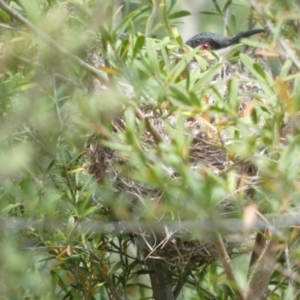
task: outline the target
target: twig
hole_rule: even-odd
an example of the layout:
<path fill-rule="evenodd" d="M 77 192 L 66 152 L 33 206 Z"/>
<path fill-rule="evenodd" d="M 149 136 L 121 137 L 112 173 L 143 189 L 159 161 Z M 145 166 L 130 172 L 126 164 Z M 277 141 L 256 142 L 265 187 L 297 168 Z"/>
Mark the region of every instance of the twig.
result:
<path fill-rule="evenodd" d="M 29 29 L 33 32 L 37 34 L 38 38 L 39 37 L 47 43 L 54 49 L 61 54 L 73 60 L 74 61 L 87 71 L 91 73 L 96 77 L 103 83 L 108 83 L 108 81 L 102 73 L 92 66 L 81 59 L 77 56 L 73 54 L 68 50 L 60 45 L 48 35 L 39 29 L 32 23 L 12 8 L 7 4 L 6 4 L 4 0 L 0 0 L 0 8 L 11 16 L 16 19 L 23 24 Z"/>
<path fill-rule="evenodd" d="M 275 293 L 276 289 L 277 291 L 287 279 L 292 279 L 293 281 L 297 281 L 299 284 L 299 280 L 295 280 L 295 276 L 291 275 L 298 272 L 299 270 L 299 266 L 293 270 L 291 270 L 287 273 L 286 274 L 279 271 L 283 276 L 283 277 L 276 285 L 272 290 L 271 289 L 263 299 L 262 297 L 262 300 L 266 300 L 269 299 L 270 296 Z M 292 299 L 299 299 L 296 296 Z M 276 269 L 276 266 L 273 268 Z M 297 296 L 297 293 L 296 294 Z"/>
<path fill-rule="evenodd" d="M 13 30 L 20 31 L 23 29 L 21 28 L 15 27 L 8 25 L 4 23 L 0 23 L 0 31 L 9 30 Z"/>
<path fill-rule="evenodd" d="M 160 143 L 165 141 L 164 137 L 161 135 L 159 133 L 148 118 L 145 117 L 143 113 L 139 108 L 134 105 L 137 118 L 141 120 L 141 121 L 145 121 L 146 125 L 147 128 L 153 137 L 153 138 L 157 145 Z"/>
<path fill-rule="evenodd" d="M 180 274 L 178 282 L 174 290 L 173 295 L 174 293 L 174 297 L 176 300 L 178 296 L 184 285 L 187 281 L 191 272 L 191 269 L 189 265 L 187 265 L 183 273 L 181 274 Z"/>
<path fill-rule="evenodd" d="M 245 300 L 244 296 L 243 295 L 239 288 L 238 284 L 236 280 L 234 272 L 229 255 L 228 254 L 222 238 L 220 234 L 218 233 L 217 232 L 216 237 L 214 243 L 220 259 L 222 263 L 229 283 L 231 287 L 234 291 L 238 300 Z"/>
<path fill-rule="evenodd" d="M 165 225 L 172 231 L 183 229 L 193 232 L 200 231 L 206 237 L 210 237 L 217 230 L 222 230 L 223 234 L 244 233 L 244 221 L 237 219 L 229 219 L 227 220 L 223 220 L 219 222 L 210 222 L 206 220 L 194 222 L 172 222 L 150 223 L 139 221 L 120 221 L 123 233 L 141 232 L 141 230 L 152 230 L 156 233 L 165 233 Z M 38 228 L 39 224 L 45 223 L 43 230 L 53 230 L 53 227 L 60 228 L 65 225 L 65 220 L 39 219 L 30 218 L 30 219 L 14 217 L 8 217 L 0 219 L 0 227 L 2 227 L 12 231 L 17 230 L 21 230 L 27 227 Z M 258 221 L 246 230 L 263 230 L 268 229 L 276 233 L 280 228 L 284 228 L 296 226 L 300 226 L 300 214 L 299 213 L 291 215 L 293 214 L 281 216 L 272 216 L 264 215 L 267 221 L 257 220 Z M 76 228 L 76 232 L 83 232 L 90 230 L 95 233 L 102 233 L 112 229 L 112 222 L 98 221 L 95 220 L 91 221 L 80 221 L 80 228 Z M 272 225 L 270 224 L 268 220 L 272 220 Z"/>
<path fill-rule="evenodd" d="M 262 252 L 254 267 L 252 274 L 251 274 L 248 282 L 248 286 L 246 290 L 246 299 L 253 300 L 260 300 L 264 295 L 268 286 L 271 274 L 272 274 L 273 268 L 275 262 L 275 258 L 277 250 L 276 243 L 274 239 L 270 239 L 266 243 L 265 247 Z"/>
<path fill-rule="evenodd" d="M 63 122 L 60 111 L 58 103 L 57 91 L 56 82 L 56 78 L 55 74 L 52 74 L 53 90 L 53 99 L 55 106 L 58 119 L 60 123 L 61 128 L 63 128 Z"/>
<path fill-rule="evenodd" d="M 149 36 L 151 33 L 153 27 L 154 21 L 158 11 L 160 4 L 161 0 L 156 0 L 153 5 L 151 15 L 148 21 L 146 29 L 146 37 L 150 37 Z"/>

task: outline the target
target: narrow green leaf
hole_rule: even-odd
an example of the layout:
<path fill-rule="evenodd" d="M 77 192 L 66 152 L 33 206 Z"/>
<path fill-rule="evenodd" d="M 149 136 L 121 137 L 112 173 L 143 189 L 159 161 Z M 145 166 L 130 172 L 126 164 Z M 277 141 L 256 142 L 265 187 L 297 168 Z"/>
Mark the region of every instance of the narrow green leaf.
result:
<path fill-rule="evenodd" d="M 216 12 L 208 11 L 202 11 L 198 13 L 205 15 L 210 15 L 219 16 Z"/>
<path fill-rule="evenodd" d="M 189 11 L 183 10 L 181 11 L 179 11 L 174 13 L 170 15 L 169 14 L 169 19 L 174 19 L 183 17 L 191 15 L 191 13 Z"/>
<path fill-rule="evenodd" d="M 262 66 L 256 63 L 254 63 L 253 66 L 255 70 L 256 70 L 259 75 L 260 73 L 260 76 L 266 80 L 266 73 L 262 67 Z"/>
<path fill-rule="evenodd" d="M 177 37 L 176 35 L 176 39 L 177 43 L 181 46 L 179 47 L 184 47 L 184 43 L 181 36 L 179 34 Z"/>
<path fill-rule="evenodd" d="M 279 76 L 281 77 L 285 77 L 289 75 L 290 69 L 293 63 L 292 62 L 290 59 L 286 59 L 281 69 Z"/>
<path fill-rule="evenodd" d="M 225 14 L 228 8 L 232 3 L 232 0 L 228 0 L 225 4 L 223 8 L 223 13 Z"/>
<path fill-rule="evenodd" d="M 220 16 L 224 17 L 223 16 L 223 13 L 217 1 L 218 0 L 212 0 L 215 7 Z"/>
<path fill-rule="evenodd" d="M 145 37 L 144 35 L 140 35 L 137 39 L 133 50 L 133 58 L 135 58 L 139 53 L 139 52 L 142 48 L 145 42 Z"/>
<path fill-rule="evenodd" d="M 192 104 L 190 98 L 178 88 L 174 85 L 170 87 L 170 91 L 173 93 L 173 97 L 178 101 L 184 104 L 190 105 Z"/>
<path fill-rule="evenodd" d="M 207 84 L 211 82 L 214 77 L 218 74 L 223 66 L 222 62 L 214 66 L 201 74 L 201 78 L 197 81 L 193 87 L 193 91 L 195 91 L 199 89 L 204 87 Z"/>
<path fill-rule="evenodd" d="M 236 16 L 232 14 L 230 20 L 231 18 L 231 26 L 230 27 L 235 30 L 239 30 L 237 26 Z"/>
<path fill-rule="evenodd" d="M 169 8 L 168 6 L 167 14 L 169 14 L 175 5 L 177 1 L 178 0 L 171 0 L 170 3 Z"/>
<path fill-rule="evenodd" d="M 234 77 L 229 81 L 228 86 L 228 94 L 229 104 L 235 112 L 236 111 L 237 111 L 239 107 L 238 94 L 239 83 L 237 78 L 235 77 Z"/>
<path fill-rule="evenodd" d="M 111 274 L 115 274 L 120 268 L 121 270 L 122 265 L 122 261 L 118 261 L 120 262 L 117 262 L 114 266 L 111 271 Z"/>
<path fill-rule="evenodd" d="M 258 79 L 263 79 L 265 82 L 265 78 L 259 71 L 258 73 L 257 68 L 254 67 L 254 61 L 248 56 L 242 53 L 240 54 L 240 58 L 245 67 Z"/>
<path fill-rule="evenodd" d="M 115 31 L 118 32 L 124 33 L 122 32 L 124 32 L 124 28 L 126 27 L 129 22 L 141 13 L 140 11 L 134 11 L 125 16 L 117 27 Z"/>
<path fill-rule="evenodd" d="M 159 66 L 157 54 L 156 49 L 155 41 L 152 39 L 147 39 L 146 42 L 146 50 L 147 56 L 149 63 L 149 68 L 151 65 L 151 71 L 154 73 L 158 73 L 159 71 Z"/>

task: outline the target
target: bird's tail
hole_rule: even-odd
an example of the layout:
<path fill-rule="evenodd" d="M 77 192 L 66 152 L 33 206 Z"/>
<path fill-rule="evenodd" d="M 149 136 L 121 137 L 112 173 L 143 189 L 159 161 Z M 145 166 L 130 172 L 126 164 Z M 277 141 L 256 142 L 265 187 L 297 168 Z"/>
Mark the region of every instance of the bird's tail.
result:
<path fill-rule="evenodd" d="M 249 37 L 255 34 L 262 33 L 266 32 L 266 29 L 255 29 L 251 30 L 240 33 L 233 37 L 229 39 L 227 47 L 236 44 L 240 41 L 240 39 Z"/>

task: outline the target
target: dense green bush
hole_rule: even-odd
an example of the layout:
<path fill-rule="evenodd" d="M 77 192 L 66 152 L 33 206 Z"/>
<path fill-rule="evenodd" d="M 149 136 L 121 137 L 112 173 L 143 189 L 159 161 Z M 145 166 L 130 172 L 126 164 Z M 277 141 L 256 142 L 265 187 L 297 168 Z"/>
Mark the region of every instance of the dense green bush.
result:
<path fill-rule="evenodd" d="M 212 60 L 204 52 L 186 47 L 177 27 L 191 13 L 182 9 L 180 1 L 44 0 L 0 1 L 0 133 L 1 151 L 0 188 L 1 234 L 0 265 L 1 299 L 177 299 L 273 299 L 298 299 L 300 282 L 298 274 L 299 166 L 300 148 L 298 132 L 299 88 L 299 8 L 296 1 L 250 1 L 212 1 L 213 8 L 200 7 L 200 21 L 220 23 L 219 31 L 232 35 L 250 28 L 268 28 L 268 34 L 246 40 L 232 49 L 229 63 L 216 57 Z M 224 68 L 231 67 L 237 72 L 233 77 L 223 78 Z M 258 250 L 254 245 L 256 233 L 265 243 Z M 189 72 L 188 66 L 195 59 L 199 66 L 195 72 Z"/>

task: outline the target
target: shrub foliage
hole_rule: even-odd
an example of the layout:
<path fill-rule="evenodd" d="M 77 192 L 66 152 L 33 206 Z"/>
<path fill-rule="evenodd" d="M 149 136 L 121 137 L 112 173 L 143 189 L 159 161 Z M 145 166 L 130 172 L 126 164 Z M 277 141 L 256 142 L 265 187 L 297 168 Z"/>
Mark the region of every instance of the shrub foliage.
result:
<path fill-rule="evenodd" d="M 254 28 L 267 28 L 266 34 L 244 40 L 224 58 L 186 46 L 176 27 L 192 13 L 180 8 L 180 1 L 168 0 L 137 1 L 87 0 L 32 0 L 0 1 L 0 134 L 2 166 L 0 170 L 1 254 L 0 263 L 1 299 L 239 299 L 298 299 L 300 294 L 299 261 L 299 165 L 300 149 L 298 130 L 300 126 L 299 115 L 299 8 L 296 1 L 213 1 L 213 9 L 202 7 L 199 15 L 209 21 L 220 20 L 220 31 L 233 36 L 240 31 Z"/>

